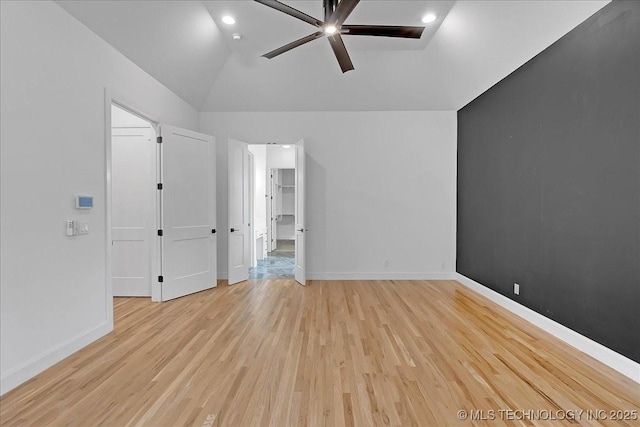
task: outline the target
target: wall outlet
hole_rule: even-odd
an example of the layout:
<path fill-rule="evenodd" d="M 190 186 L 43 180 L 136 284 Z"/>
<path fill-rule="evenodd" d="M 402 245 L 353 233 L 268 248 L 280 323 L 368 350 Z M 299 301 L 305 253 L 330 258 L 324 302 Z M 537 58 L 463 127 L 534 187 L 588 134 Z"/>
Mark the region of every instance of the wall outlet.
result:
<path fill-rule="evenodd" d="M 519 295 L 520 293 L 520 285 L 518 283 L 514 283 L 514 290 L 513 288 L 514 294 Z"/>
<path fill-rule="evenodd" d="M 445 270 L 446 268 L 446 263 L 442 262 L 444 263 L 441 263 L 441 270 Z"/>
<path fill-rule="evenodd" d="M 385 259 L 384 262 L 384 267 L 388 267 L 389 265 L 389 261 Z"/>

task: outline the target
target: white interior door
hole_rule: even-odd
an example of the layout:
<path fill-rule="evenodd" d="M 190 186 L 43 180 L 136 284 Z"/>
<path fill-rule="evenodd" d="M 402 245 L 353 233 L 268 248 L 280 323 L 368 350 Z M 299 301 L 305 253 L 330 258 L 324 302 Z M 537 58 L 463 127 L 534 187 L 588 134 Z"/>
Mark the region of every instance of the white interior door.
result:
<path fill-rule="evenodd" d="M 249 150 L 248 155 L 249 179 L 248 201 L 249 207 L 249 228 L 248 226 L 250 249 L 250 264 L 252 268 L 257 266 L 256 248 L 255 229 L 256 222 L 255 221 L 255 189 L 256 185 L 255 176 L 255 161 L 254 156 Z"/>
<path fill-rule="evenodd" d="M 249 193 L 248 144 L 235 140 L 229 139 L 228 150 L 228 266 L 228 281 L 229 285 L 237 283 L 248 279 L 250 258 L 249 225 L 249 205 L 248 201 Z"/>
<path fill-rule="evenodd" d="M 300 140 L 295 147 L 295 279 L 302 285 L 306 285 L 305 252 L 306 229 L 305 224 L 305 158 L 304 141 Z"/>
<path fill-rule="evenodd" d="M 213 137 L 163 124 L 161 128 L 162 141 L 161 148 L 161 214 L 160 221 L 162 225 L 161 264 L 162 275 L 161 290 L 161 300 L 165 301 L 216 286 L 217 267 L 216 263 L 215 196 L 215 146 Z"/>
<path fill-rule="evenodd" d="M 111 145 L 112 201 L 112 280 L 114 296 L 147 297 L 151 295 L 152 272 L 151 261 L 155 228 L 155 182 L 156 170 L 155 131 L 150 123 L 116 106 L 112 106 L 112 141 Z"/>

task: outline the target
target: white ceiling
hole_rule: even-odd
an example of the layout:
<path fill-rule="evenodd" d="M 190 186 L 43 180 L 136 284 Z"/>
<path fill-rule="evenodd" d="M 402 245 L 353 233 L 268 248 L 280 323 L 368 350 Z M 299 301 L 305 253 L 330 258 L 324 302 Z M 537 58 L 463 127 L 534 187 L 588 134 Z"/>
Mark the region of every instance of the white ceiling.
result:
<path fill-rule="evenodd" d="M 421 25 L 420 19 L 426 12 L 436 12 L 438 19 L 428 26 L 420 40 L 393 39 L 374 37 L 345 36 L 344 41 L 356 69 L 343 75 L 325 39 L 316 40 L 270 60 L 260 57 L 264 53 L 317 31 L 313 26 L 249 0 L 217 1 L 66 1 L 59 0 L 58 4 L 134 62 L 200 111 L 242 111 L 457 110 L 533 57 L 605 5 L 610 0 L 542 0 L 402 1 L 362 0 L 346 22 L 352 24 Z M 319 19 L 323 17 L 321 0 L 283 2 Z M 221 17 L 226 14 L 234 16 L 238 22 L 231 27 L 221 23 Z M 233 41 L 231 35 L 236 32 L 242 34 L 242 41 Z"/>

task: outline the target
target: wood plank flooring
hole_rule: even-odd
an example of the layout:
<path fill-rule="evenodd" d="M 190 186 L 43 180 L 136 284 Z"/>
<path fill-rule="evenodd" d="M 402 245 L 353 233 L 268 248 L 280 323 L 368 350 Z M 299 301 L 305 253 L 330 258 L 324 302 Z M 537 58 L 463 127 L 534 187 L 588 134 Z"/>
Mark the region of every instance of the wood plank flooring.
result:
<path fill-rule="evenodd" d="M 221 282 L 217 288 L 165 303 L 152 303 L 147 299 L 115 299 L 115 331 L 0 398 L 0 425 L 6 426 L 367 426 L 585 425 L 640 426 L 640 385 L 570 347 L 454 281 L 313 281 L 305 288 L 290 280 L 256 280 L 229 286 Z M 612 420 L 612 415 L 626 416 L 627 420 Z"/>

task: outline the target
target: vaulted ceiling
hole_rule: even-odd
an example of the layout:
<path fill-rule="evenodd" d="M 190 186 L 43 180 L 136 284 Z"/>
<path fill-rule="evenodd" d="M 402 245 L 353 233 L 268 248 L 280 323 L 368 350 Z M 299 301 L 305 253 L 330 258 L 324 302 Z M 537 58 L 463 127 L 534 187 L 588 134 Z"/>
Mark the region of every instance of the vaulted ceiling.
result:
<path fill-rule="evenodd" d="M 200 111 L 314 111 L 457 110 L 536 55 L 605 5 L 610 0 L 552 0 L 392 1 L 362 0 L 347 20 L 349 24 L 421 25 L 427 27 L 420 40 L 356 36 L 345 36 L 344 41 L 356 69 L 343 75 L 326 39 L 319 39 L 269 60 L 260 55 L 317 31 L 310 25 L 250 0 L 219 1 L 59 1 L 59 5 L 143 69 Z M 282 1 L 312 16 L 323 19 L 322 0 Z M 434 13 L 438 17 L 432 24 L 422 24 L 421 19 L 426 13 Z M 221 17 L 230 14 L 237 22 L 231 26 L 223 23 Z M 239 41 L 232 38 L 234 32 L 243 36 Z"/>

